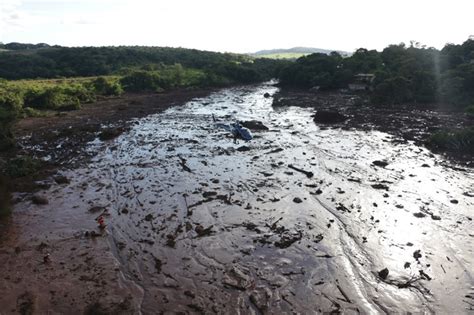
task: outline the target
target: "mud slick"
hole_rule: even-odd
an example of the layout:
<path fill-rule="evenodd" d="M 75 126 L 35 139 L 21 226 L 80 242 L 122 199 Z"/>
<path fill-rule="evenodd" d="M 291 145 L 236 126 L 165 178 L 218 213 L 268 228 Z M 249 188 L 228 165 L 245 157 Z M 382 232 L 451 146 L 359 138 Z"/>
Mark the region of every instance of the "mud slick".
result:
<path fill-rule="evenodd" d="M 0 246 L 0 309 L 6 313 L 86 313 L 134 314 L 179 313 L 259 314 L 343 312 L 347 313 L 420 313 L 459 314 L 472 312 L 474 303 L 472 265 L 474 261 L 473 246 L 474 173 L 472 169 L 446 166 L 449 162 L 414 143 L 380 131 L 353 129 L 334 124 L 329 129 L 313 122 L 313 109 L 292 106 L 272 107 L 272 98 L 278 88 L 264 84 L 225 89 L 157 114 L 134 120 L 128 129 L 112 140 L 93 140 L 86 147 L 93 157 L 84 167 L 60 170 L 50 181 L 50 187 L 35 194 L 16 194 L 17 203 L 7 233 L 8 237 Z M 254 141 L 235 144 L 228 134 L 213 127 L 212 113 L 221 120 L 252 122 Z"/>

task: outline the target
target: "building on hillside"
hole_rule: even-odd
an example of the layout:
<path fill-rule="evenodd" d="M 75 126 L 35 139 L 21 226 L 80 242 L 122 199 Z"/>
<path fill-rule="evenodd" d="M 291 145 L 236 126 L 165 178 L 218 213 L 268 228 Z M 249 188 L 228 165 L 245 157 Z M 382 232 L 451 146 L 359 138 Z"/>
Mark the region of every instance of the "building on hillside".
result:
<path fill-rule="evenodd" d="M 354 80 L 348 86 L 350 91 L 367 91 L 372 89 L 372 84 L 375 78 L 375 74 L 362 74 L 362 73 L 354 76 Z"/>

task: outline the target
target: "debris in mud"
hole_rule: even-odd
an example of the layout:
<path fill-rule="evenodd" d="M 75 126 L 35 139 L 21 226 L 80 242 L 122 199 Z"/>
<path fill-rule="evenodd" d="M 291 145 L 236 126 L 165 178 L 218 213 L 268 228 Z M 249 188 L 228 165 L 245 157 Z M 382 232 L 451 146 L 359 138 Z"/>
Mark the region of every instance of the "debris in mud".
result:
<path fill-rule="evenodd" d="M 251 130 L 258 131 L 265 131 L 270 129 L 261 122 L 256 120 L 251 120 L 249 121 L 241 121 L 240 123 L 242 126 Z"/>
<path fill-rule="evenodd" d="M 381 270 L 378 273 L 379 277 L 384 280 L 387 279 L 389 272 L 388 268 L 385 268 Z"/>
<path fill-rule="evenodd" d="M 269 98 L 271 95 L 267 92 L 265 93 L 264 94 L 263 96 L 266 98 Z"/>
<path fill-rule="evenodd" d="M 302 203 L 303 202 L 301 198 L 297 197 L 296 196 L 293 200 L 294 203 Z"/>
<path fill-rule="evenodd" d="M 214 232 L 212 231 L 213 225 L 210 226 L 206 228 L 205 228 L 201 225 L 199 224 L 195 226 L 195 231 L 198 235 L 198 237 L 202 237 L 211 235 Z"/>
<path fill-rule="evenodd" d="M 303 235 L 301 231 L 297 231 L 297 233 L 293 234 L 288 233 L 290 232 L 284 231 L 286 232 L 282 235 L 280 240 L 275 242 L 274 245 L 279 248 L 283 249 L 288 247 L 292 245 L 294 243 L 300 240 L 301 240 Z"/>
<path fill-rule="evenodd" d="M 180 164 L 183 170 L 188 172 L 192 173 L 191 169 L 186 165 L 187 160 L 184 158 L 178 155 L 178 157 L 180 160 Z"/>
<path fill-rule="evenodd" d="M 213 197 L 217 195 L 217 192 L 215 191 L 205 191 L 207 192 L 203 192 L 202 196 L 205 198 L 209 198 Z"/>
<path fill-rule="evenodd" d="M 349 117 L 336 111 L 335 111 L 316 110 L 318 111 L 313 115 L 313 118 L 314 122 L 319 123 L 328 124 L 341 123 L 349 119 Z"/>
<path fill-rule="evenodd" d="M 336 207 L 336 209 L 340 211 L 345 212 L 351 213 L 351 210 L 349 209 L 341 203 L 338 203 Z"/>
<path fill-rule="evenodd" d="M 95 206 L 91 207 L 88 211 L 88 212 L 93 213 L 97 213 L 101 211 L 105 211 L 107 209 L 103 206 Z"/>
<path fill-rule="evenodd" d="M 246 152 L 251 150 L 251 148 L 247 146 L 241 146 L 236 149 L 236 150 L 240 152 Z"/>
<path fill-rule="evenodd" d="M 418 218 L 422 218 L 426 217 L 426 214 L 425 214 L 421 212 L 417 212 L 412 214 L 414 215 L 414 216 Z"/>
<path fill-rule="evenodd" d="M 313 172 L 307 171 L 304 170 L 296 167 L 291 164 L 289 164 L 288 167 L 294 170 L 304 174 L 309 178 L 313 177 Z"/>
<path fill-rule="evenodd" d="M 167 237 L 166 245 L 169 247 L 175 248 L 176 242 L 175 237 L 176 239 L 176 236 L 172 234 L 169 234 L 165 237 Z"/>
<path fill-rule="evenodd" d="M 253 283 L 252 279 L 242 270 L 235 266 L 234 267 L 225 273 L 222 283 L 226 286 L 240 290 L 244 291 L 245 290 L 249 288 Z"/>
<path fill-rule="evenodd" d="M 421 250 L 417 250 L 415 251 L 414 251 L 413 256 L 419 263 L 419 258 L 421 258 L 422 257 Z"/>
<path fill-rule="evenodd" d="M 275 149 L 270 151 L 265 154 L 270 154 L 277 153 L 285 150 L 282 148 L 277 148 Z"/>
<path fill-rule="evenodd" d="M 70 182 L 70 181 L 66 176 L 60 175 L 58 175 L 53 177 L 54 181 L 58 184 L 69 184 Z"/>
<path fill-rule="evenodd" d="M 31 292 L 27 291 L 21 295 L 17 298 L 17 309 L 18 313 L 26 315 L 34 314 L 35 312 L 36 297 L 35 297 Z"/>
<path fill-rule="evenodd" d="M 459 203 L 458 200 L 454 199 L 453 199 L 449 201 L 453 204 L 458 204 Z"/>
<path fill-rule="evenodd" d="M 150 213 L 151 214 L 147 214 L 144 219 L 144 220 L 148 222 L 153 221 L 154 218 L 152 214 Z"/>
<path fill-rule="evenodd" d="M 158 274 L 161 273 L 162 267 L 162 261 L 159 259 L 155 257 L 154 256 L 155 263 L 155 267 L 156 271 Z"/>
<path fill-rule="evenodd" d="M 430 281 L 432 280 L 432 278 L 422 270 L 419 270 L 419 273 L 422 279 L 424 279 Z"/>
<path fill-rule="evenodd" d="M 389 189 L 389 187 L 388 186 L 383 184 L 377 183 L 378 184 L 374 184 L 370 186 L 375 189 L 379 189 L 383 190 L 381 189 L 388 191 Z"/>
<path fill-rule="evenodd" d="M 264 314 L 266 311 L 268 307 L 268 301 L 271 296 L 271 292 L 267 291 L 268 289 L 264 290 L 254 290 L 250 293 L 249 298 L 250 301 L 260 313 Z"/>
<path fill-rule="evenodd" d="M 37 195 L 33 195 L 31 200 L 32 200 L 33 203 L 37 205 L 45 205 L 49 203 L 48 199 L 47 198 L 36 194 Z"/>
<path fill-rule="evenodd" d="M 99 135 L 99 139 L 102 141 L 112 140 L 113 139 L 121 135 L 125 130 L 125 128 L 105 128 L 107 129 L 103 129 Z"/>
<path fill-rule="evenodd" d="M 376 166 L 385 168 L 385 167 L 389 165 L 389 163 L 387 161 L 383 160 L 376 160 L 371 163 Z"/>

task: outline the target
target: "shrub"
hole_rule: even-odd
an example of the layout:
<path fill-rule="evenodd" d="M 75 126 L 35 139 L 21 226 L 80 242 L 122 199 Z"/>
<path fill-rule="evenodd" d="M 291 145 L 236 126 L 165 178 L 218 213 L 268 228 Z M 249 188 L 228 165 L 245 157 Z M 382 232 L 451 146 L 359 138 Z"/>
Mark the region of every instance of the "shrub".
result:
<path fill-rule="evenodd" d="M 134 92 L 145 91 L 156 91 L 161 88 L 164 88 L 165 82 L 157 72 L 141 71 L 134 71 L 129 74 L 124 76 L 120 81 L 120 82 L 125 90 Z"/>
<path fill-rule="evenodd" d="M 61 86 L 55 86 L 51 87 L 31 87 L 25 94 L 25 104 L 26 106 L 38 109 L 65 109 L 67 110 L 80 108 L 80 99 L 89 100 L 89 96 L 87 92 L 76 88 L 65 88 Z"/>
<path fill-rule="evenodd" d="M 41 165 L 40 161 L 34 159 L 28 156 L 20 156 L 10 160 L 7 164 L 5 170 L 6 168 L 6 175 L 14 178 L 19 177 L 28 176 L 37 173 Z"/>
<path fill-rule="evenodd" d="M 462 153 L 474 154 L 474 128 L 465 129 L 454 131 L 444 131 L 438 132 L 432 135 L 428 140 L 428 145 L 437 149 L 455 152 Z"/>
<path fill-rule="evenodd" d="M 104 77 L 99 77 L 92 81 L 92 85 L 96 94 L 101 95 L 109 96 L 112 95 L 120 95 L 123 93 L 123 89 L 120 83 L 116 80 L 107 79 Z"/>
<path fill-rule="evenodd" d="M 2 108 L 9 111 L 15 112 L 19 112 L 21 109 L 23 105 L 23 99 L 21 94 L 18 90 L 18 89 L 9 88 L 9 87 L 5 85 L 0 87 L 0 108 Z"/>

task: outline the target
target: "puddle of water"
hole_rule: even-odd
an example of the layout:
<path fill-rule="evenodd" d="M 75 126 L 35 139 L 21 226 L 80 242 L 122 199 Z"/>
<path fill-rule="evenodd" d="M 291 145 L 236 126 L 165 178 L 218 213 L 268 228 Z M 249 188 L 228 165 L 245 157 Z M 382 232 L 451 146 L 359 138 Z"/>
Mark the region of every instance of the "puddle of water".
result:
<path fill-rule="evenodd" d="M 339 310 L 347 312 L 414 312 L 463 313 L 473 306 L 472 278 L 473 248 L 472 220 L 473 198 L 465 194 L 474 192 L 473 171 L 456 171 L 439 165 L 440 157 L 412 144 L 396 144 L 392 136 L 379 132 L 320 128 L 311 120 L 311 109 L 293 107 L 272 109 L 272 98 L 264 98 L 264 93 L 274 94 L 278 89 L 269 84 L 227 89 L 137 121 L 131 130 L 103 147 L 87 168 L 69 171 L 68 176 L 74 179 L 65 190 L 55 187 L 49 192 L 51 209 L 34 220 L 51 228 L 64 230 L 63 237 L 71 231 L 71 224 L 79 230 L 93 228 L 95 216 L 86 211 L 93 205 L 105 206 L 111 215 L 106 217 L 109 240 L 125 278 L 142 289 L 139 300 L 143 314 L 157 311 L 200 311 L 224 313 L 295 312 L 309 313 Z M 253 142 L 235 144 L 225 131 L 214 128 L 211 114 L 225 122 L 236 120 L 259 120 L 269 127 L 269 131 L 255 133 Z M 38 240 L 47 236 L 26 223 L 24 235 L 35 233 Z M 315 173 L 311 179 L 291 168 L 288 164 Z M 52 215 L 59 215 L 64 224 L 46 222 Z M 385 160 L 389 163 L 385 168 L 372 165 L 373 160 Z M 378 272 L 385 268 L 390 271 L 383 281 Z M 18 205 L 19 211 L 30 206 L 23 203 Z"/>

